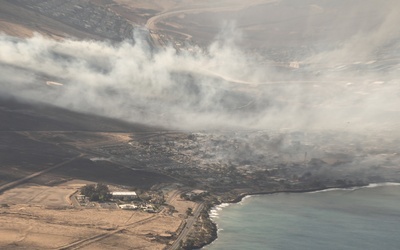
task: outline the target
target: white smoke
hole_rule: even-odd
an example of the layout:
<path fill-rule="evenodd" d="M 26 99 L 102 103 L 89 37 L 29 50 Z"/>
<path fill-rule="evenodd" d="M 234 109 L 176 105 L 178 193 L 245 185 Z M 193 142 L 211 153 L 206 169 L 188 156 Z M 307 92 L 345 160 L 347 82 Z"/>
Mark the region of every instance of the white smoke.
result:
<path fill-rule="evenodd" d="M 263 129 L 298 129 L 379 130 L 396 130 L 400 120 L 400 89 L 398 73 L 398 61 L 392 62 L 383 72 L 380 67 L 385 66 L 385 59 L 379 59 L 373 52 L 385 45 L 388 38 L 392 42 L 398 37 L 389 32 L 396 17 L 390 15 L 377 30 L 368 34 L 356 34 L 339 48 L 310 56 L 304 63 L 305 71 L 285 69 L 283 72 L 259 62 L 254 55 L 240 50 L 229 36 L 224 34 L 205 51 L 193 52 L 177 52 L 172 48 L 156 51 L 151 51 L 143 38 L 135 37 L 135 44 L 127 42 L 112 44 L 105 42 L 68 40 L 56 41 L 37 35 L 24 39 L 0 35 L 0 91 L 2 95 L 10 95 L 27 100 L 44 102 L 73 110 L 123 119 L 128 121 L 184 129 L 244 128 Z M 345 57 L 357 46 L 364 49 L 356 61 Z M 49 81 L 61 84 L 45 84 Z"/>

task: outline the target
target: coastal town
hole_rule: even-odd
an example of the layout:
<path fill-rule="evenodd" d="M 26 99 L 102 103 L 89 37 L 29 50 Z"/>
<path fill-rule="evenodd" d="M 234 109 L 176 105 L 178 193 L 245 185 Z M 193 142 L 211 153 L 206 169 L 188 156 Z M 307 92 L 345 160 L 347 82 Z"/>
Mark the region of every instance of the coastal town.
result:
<path fill-rule="evenodd" d="M 78 1 L 78 0 L 62 2 L 58 1 L 50 1 L 40 2 L 32 0 L 16 0 L 18 1 L 13 1 L 13 3 L 38 13 L 42 14 L 74 28 L 85 31 L 98 37 L 102 37 L 114 41 L 121 41 L 125 39 L 133 39 L 133 26 L 125 19 L 111 11 L 107 11 L 104 7 L 99 6 L 89 1 Z"/>
<path fill-rule="evenodd" d="M 237 0 L 219 0 L 211 5 L 192 0 L 178 1 L 73 0 L 63 1 L 5 0 L 0 3 L 0 29 L 8 46 L 31 36 L 55 40 L 100 42 L 104 49 L 143 43 L 147 54 L 165 50 L 172 55 L 212 57 L 206 49 L 216 40 L 222 39 L 214 26 L 221 21 L 209 13 L 230 17 L 239 13 L 243 18 L 244 35 L 239 43 L 254 65 L 261 65 L 275 74 L 261 85 L 201 72 L 173 70 L 168 78 L 182 80 L 195 100 L 201 90 L 189 84 L 196 79 L 212 79 L 211 83 L 221 83 L 223 95 L 216 97 L 218 108 L 210 107 L 190 115 L 191 119 L 202 112 L 220 109 L 235 118 L 250 117 L 277 100 L 274 114 L 263 128 L 242 125 L 257 122 L 257 117 L 241 125 L 231 124 L 222 127 L 180 129 L 170 125 L 168 105 L 163 114 L 161 105 L 173 103 L 172 107 L 181 106 L 179 96 L 160 97 L 150 91 L 141 105 L 125 105 L 124 101 L 110 114 L 96 113 L 100 102 L 111 103 L 112 101 L 91 96 L 84 85 L 102 85 L 110 74 L 107 68 L 115 62 L 81 63 L 76 67 L 92 67 L 104 82 L 94 80 L 93 74 L 84 75 L 71 96 L 82 94 L 79 99 L 87 109 L 81 112 L 74 109 L 75 102 L 64 104 L 56 98 L 54 103 L 43 101 L 30 102 L 28 97 L 44 89 L 49 96 L 62 96 L 65 90 L 60 71 L 49 74 L 36 68 L 32 71 L 29 63 L 12 64 L 0 56 L 2 66 L 10 72 L 2 83 L 9 86 L 17 79 L 16 88 L 0 95 L 0 249 L 65 249 L 199 249 L 213 242 L 218 236 L 218 227 L 210 215 L 219 204 L 240 202 L 247 195 L 314 191 L 332 188 L 347 188 L 383 182 L 400 182 L 400 149 L 396 123 L 387 122 L 378 129 L 376 125 L 330 116 L 331 109 L 320 109 L 326 119 L 315 123 L 312 115 L 302 120 L 268 127 L 282 115 L 279 108 L 294 103 L 305 109 L 318 108 L 329 101 L 323 98 L 336 95 L 357 96 L 350 108 L 355 107 L 374 92 L 390 92 L 398 98 L 398 92 L 380 88 L 397 84 L 393 71 L 397 70 L 399 50 L 392 50 L 392 44 L 386 44 L 373 52 L 375 57 L 332 62 L 328 60 L 316 63 L 305 60 L 311 55 L 322 53 L 333 45 L 308 44 L 309 39 L 317 35 L 324 36 L 327 29 L 314 24 L 311 33 L 288 41 L 298 33 L 289 29 L 297 19 L 278 20 L 264 29 L 252 23 L 250 10 L 260 8 L 257 15 L 280 13 L 280 6 L 269 0 L 259 0 L 248 3 Z M 300 78 L 306 83 L 297 94 L 304 94 L 304 99 L 294 101 L 278 95 Z M 123 108 L 140 110 L 136 114 L 153 115 L 158 124 L 142 124 L 142 117 L 112 116 Z M 56 53 L 35 53 L 39 60 L 34 65 L 41 65 L 42 54 L 61 59 L 63 70 L 69 71 L 68 62 L 74 62 L 74 57 L 60 50 Z M 123 80 L 112 79 L 113 85 L 97 91 L 122 98 L 132 89 L 122 89 L 122 95 L 113 87 Z M 331 79 L 339 75 L 340 81 L 331 84 L 338 89 L 316 83 L 323 71 Z M 293 8 L 288 16 L 319 10 L 317 5 L 305 8 Z M 19 92 L 30 76 L 34 84 L 20 97 Z M 395 108 L 391 106 L 389 112 L 376 117 L 397 117 Z M 304 118 L 298 108 L 290 110 L 290 116 Z M 372 75 L 367 79 L 353 78 L 354 72 Z M 349 107 L 347 101 L 338 105 L 341 112 Z M 320 127 L 332 122 L 337 123 L 335 129 Z M 147 109 L 141 107 L 154 101 L 159 104 Z M 261 37 L 264 33 L 272 39 L 266 44 Z M 152 74 L 149 86 L 160 80 Z M 307 97 L 319 100 L 311 105 Z M 268 97 L 258 98 L 260 93 L 268 93 Z M 180 125 L 181 113 L 174 121 Z M 24 54 L 17 44 L 18 55 Z M 228 27 L 223 29 L 238 35 Z M 356 89 L 352 80 L 359 81 Z M 140 65 L 140 72 L 147 70 Z M 93 99 L 96 105 L 89 107 Z M 248 100 L 255 93 L 256 98 Z"/>
<path fill-rule="evenodd" d="M 99 147 L 91 147 L 92 151 L 109 159 L 125 164 L 132 162 L 140 162 L 140 167 L 154 170 L 173 177 L 185 183 L 207 190 L 227 192 L 231 190 L 240 189 L 256 190 L 265 188 L 278 190 L 284 187 L 292 187 L 315 184 L 315 187 L 330 186 L 339 183 L 350 185 L 354 183 L 367 183 L 377 181 L 381 178 L 390 178 L 393 173 L 389 167 L 397 161 L 396 146 L 396 140 L 386 141 L 379 148 L 375 147 L 382 138 L 378 135 L 367 138 L 351 134 L 342 133 L 338 142 L 337 133 L 325 134 L 297 132 L 285 133 L 269 133 L 265 131 L 236 132 L 206 133 L 197 133 L 187 134 L 170 132 L 154 134 L 146 136 L 137 136 L 133 135 L 131 140 L 124 144 L 103 145 Z M 361 170 L 351 169 L 366 160 L 370 154 L 377 151 L 385 152 L 388 164 L 379 166 L 373 165 L 365 166 L 355 179 L 351 172 Z M 384 171 L 388 171 L 384 177 L 376 176 Z"/>
<path fill-rule="evenodd" d="M 383 181 L 397 182 L 399 171 L 396 166 L 399 160 L 397 140 L 383 140 L 378 134 L 367 137 L 353 134 L 341 133 L 340 140 L 336 137 L 337 133 L 327 134 L 296 132 L 238 131 L 185 133 L 177 131 L 156 131 L 139 133 L 49 132 L 24 132 L 36 140 L 78 150 L 86 155 L 82 159 L 57 170 L 56 174 L 70 175 L 77 169 L 88 172 L 80 178 L 97 180 L 111 184 L 92 183 L 76 185 L 69 197 L 69 204 L 61 205 L 81 210 L 92 210 L 125 211 L 137 214 L 152 214 L 159 218 L 177 218 L 176 230 L 158 231 L 150 235 L 160 244 L 166 244 L 167 249 L 191 249 L 201 247 L 215 239 L 217 230 L 208 213 L 216 205 L 228 202 L 238 202 L 244 195 L 281 192 L 302 192 L 337 187 L 345 187 L 361 186 Z M 147 186 L 140 180 L 118 178 L 117 166 L 137 174 L 143 171 L 150 173 L 162 173 L 165 177 L 153 185 Z M 101 184 L 107 191 L 101 195 L 83 191 L 87 187 L 92 190 L 96 189 Z M 107 178 L 107 166 L 113 167 L 116 178 Z M 3 199 L 2 204 L 9 206 L 10 198 Z M 12 189 L 3 193 L 7 197 L 14 193 Z M 91 170 L 91 163 L 96 168 Z M 379 165 L 375 164 L 379 158 Z"/>

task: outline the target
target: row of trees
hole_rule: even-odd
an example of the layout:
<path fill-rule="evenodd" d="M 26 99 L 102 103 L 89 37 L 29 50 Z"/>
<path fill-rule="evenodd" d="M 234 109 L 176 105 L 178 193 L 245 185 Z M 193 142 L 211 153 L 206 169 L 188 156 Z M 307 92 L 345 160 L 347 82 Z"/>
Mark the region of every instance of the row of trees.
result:
<path fill-rule="evenodd" d="M 107 185 L 102 183 L 97 183 L 96 185 L 92 184 L 89 184 L 81 188 L 81 194 L 84 195 L 89 198 L 90 201 L 108 201 L 111 199 L 112 195 L 111 195 Z"/>

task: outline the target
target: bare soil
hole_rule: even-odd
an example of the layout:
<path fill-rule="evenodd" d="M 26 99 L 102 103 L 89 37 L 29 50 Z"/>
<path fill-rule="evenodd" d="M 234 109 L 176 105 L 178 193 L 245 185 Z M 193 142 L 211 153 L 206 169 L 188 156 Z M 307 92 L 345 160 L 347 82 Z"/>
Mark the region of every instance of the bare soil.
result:
<path fill-rule="evenodd" d="M 194 207 L 194 203 L 178 199 L 174 199 L 172 203 L 178 212 L 171 215 L 163 212 L 154 214 L 138 211 L 129 211 L 117 209 L 104 209 L 99 206 L 84 208 L 73 208 L 68 197 L 81 186 L 89 182 L 75 180 L 52 187 L 28 184 L 7 191 L 0 195 L 0 249 L 54 249 L 66 247 L 85 249 L 128 249 L 133 247 L 141 249 L 163 249 L 170 240 L 169 236 L 177 231 L 185 217 L 184 213 L 188 207 Z M 171 195 L 177 191 L 171 191 Z M 165 240 L 161 239 L 167 236 Z"/>

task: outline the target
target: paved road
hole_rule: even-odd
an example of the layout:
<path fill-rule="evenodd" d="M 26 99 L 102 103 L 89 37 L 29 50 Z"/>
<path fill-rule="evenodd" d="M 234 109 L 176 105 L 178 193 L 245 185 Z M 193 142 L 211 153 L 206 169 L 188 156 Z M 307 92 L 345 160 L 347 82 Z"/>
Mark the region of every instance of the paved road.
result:
<path fill-rule="evenodd" d="M 188 218 L 187 221 L 185 228 L 181 231 L 179 235 L 175 241 L 168 249 L 170 250 L 174 250 L 179 249 L 180 243 L 182 241 L 186 238 L 193 226 L 193 225 L 197 220 L 200 214 L 204 207 L 204 204 L 202 203 L 200 204 L 198 204 L 196 208 L 194 210 L 193 215 Z"/>

